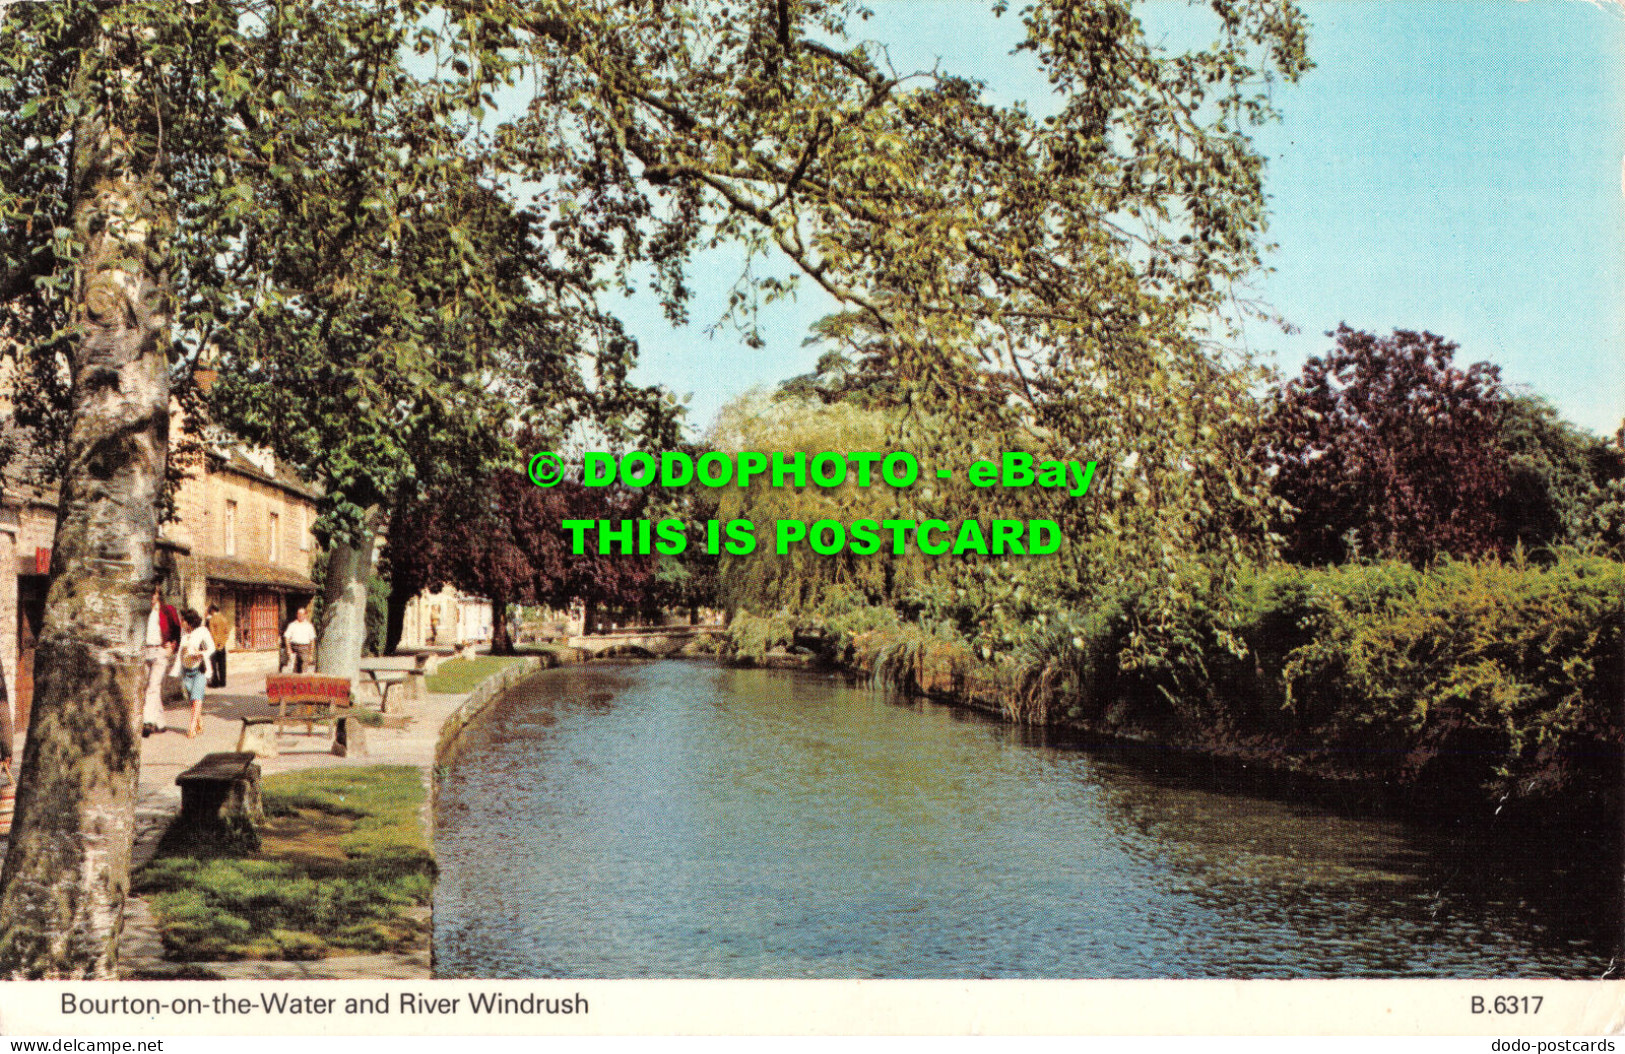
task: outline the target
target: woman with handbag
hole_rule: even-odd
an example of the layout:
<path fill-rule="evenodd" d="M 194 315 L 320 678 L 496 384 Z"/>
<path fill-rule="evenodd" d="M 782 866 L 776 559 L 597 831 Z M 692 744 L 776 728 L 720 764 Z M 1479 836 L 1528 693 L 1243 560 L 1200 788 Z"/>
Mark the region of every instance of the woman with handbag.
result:
<path fill-rule="evenodd" d="M 187 631 L 181 640 L 177 658 L 177 671 L 181 678 L 185 695 L 193 703 L 188 738 L 195 738 L 201 731 L 202 708 L 209 671 L 209 658 L 215 650 L 214 642 L 200 615 L 189 607 L 181 616 Z"/>

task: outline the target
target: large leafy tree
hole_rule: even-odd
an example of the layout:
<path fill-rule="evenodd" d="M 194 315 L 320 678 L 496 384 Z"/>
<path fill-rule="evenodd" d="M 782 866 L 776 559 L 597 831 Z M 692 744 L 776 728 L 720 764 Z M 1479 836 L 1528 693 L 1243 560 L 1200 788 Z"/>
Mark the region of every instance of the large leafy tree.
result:
<path fill-rule="evenodd" d="M 1535 395 L 1517 394 L 1505 400 L 1497 441 L 1505 456 L 1507 483 L 1500 506 L 1504 542 L 1533 551 L 1558 545 L 1620 547 L 1625 540 L 1625 525 L 1619 496 L 1625 491 L 1625 451 L 1618 439 L 1604 440 L 1567 423 L 1549 403 Z"/>
<path fill-rule="evenodd" d="M 501 468 L 487 476 L 480 487 L 457 487 L 435 492 L 405 508 L 393 523 L 381 566 L 393 583 L 405 583 L 404 596 L 448 585 L 492 601 L 494 653 L 513 653 L 506 611 L 514 604 L 543 604 L 560 609 L 580 598 L 591 611 L 599 607 L 635 607 L 653 584 L 654 561 L 651 556 L 619 553 L 600 554 L 593 543 L 584 554 L 573 554 L 568 536 L 558 526 L 565 519 L 621 521 L 643 515 L 643 498 L 614 488 L 587 488 L 571 479 L 545 489 L 535 486 L 523 472 Z M 399 639 L 399 619 L 393 619 L 392 647 Z"/>
<path fill-rule="evenodd" d="M 1271 115 L 1270 86 L 1305 69 L 1304 28 L 1292 3 L 1219 1 L 1206 9 L 1215 44 L 1180 54 L 1161 50 L 1124 0 L 1062 0 L 1025 7 L 1020 53 L 1047 75 L 1056 95 L 1032 108 L 996 104 L 978 82 L 942 70 L 898 71 L 882 46 L 861 39 L 860 4 L 813 1 L 738 5 L 657 3 L 548 8 L 512 38 L 535 53 L 544 89 L 528 114 L 506 130 L 520 164 L 552 175 L 576 205 L 563 245 L 615 242 L 652 266 L 671 313 L 681 316 L 688 256 L 725 238 L 792 262 L 792 278 L 743 276 L 732 314 L 751 338 L 754 292 L 773 297 L 814 282 L 844 305 L 859 370 L 888 379 L 901 403 L 924 412 L 900 426 L 895 440 L 945 464 L 966 463 L 975 445 L 1110 461 L 1103 485 L 1089 502 L 1053 500 L 1046 509 L 1075 541 L 1058 560 L 1009 568 L 981 583 L 989 590 L 1016 590 L 1028 578 L 1085 603 L 1131 579 L 1173 611 L 1199 587 L 1265 547 L 1265 488 L 1246 451 L 1256 410 L 1247 363 L 1223 352 L 1224 321 L 1257 257 L 1264 219 L 1261 165 L 1246 130 Z"/>
<path fill-rule="evenodd" d="M 141 643 L 168 448 L 172 324 L 177 312 L 173 260 L 178 215 L 175 142 L 206 89 L 207 72 L 196 63 L 230 27 L 210 10 L 191 15 L 165 4 L 9 5 L 0 16 L 0 167 L 0 289 L 6 350 L 22 363 L 18 376 L 64 378 L 68 405 L 59 510 L 45 620 L 36 655 L 36 695 L 20 778 L 17 812 L 0 887 L 0 973 L 12 976 L 107 976 L 112 973 L 127 884 L 139 750 L 137 703 L 143 681 Z"/>
<path fill-rule="evenodd" d="M 42 644 L 42 699 L 23 782 L 66 780 L 38 807 L 25 789 L 0 899 L 0 966 L 12 973 L 108 973 L 117 934 L 136 746 L 123 726 L 134 704 L 140 596 L 151 577 L 147 494 L 164 469 L 165 354 L 183 377 L 197 360 L 224 367 L 218 413 L 304 467 L 329 487 L 330 600 L 347 656 L 357 654 L 368 550 L 383 508 L 438 456 L 469 467 L 488 461 L 509 352 L 568 368 L 581 348 L 605 429 L 638 431 L 655 410 L 627 379 L 632 347 L 597 309 L 593 293 L 650 274 L 672 318 L 683 318 L 694 254 L 722 242 L 742 242 L 752 260 L 772 252 L 869 321 L 889 369 L 957 413 L 1070 454 L 1088 441 L 1133 457 L 1118 467 L 1118 499 L 1094 526 L 1141 539 L 1140 556 L 1186 541 L 1196 518 L 1246 518 L 1248 481 L 1227 437 L 1246 424 L 1245 383 L 1189 334 L 1192 322 L 1212 320 L 1255 261 L 1264 197 L 1244 126 L 1267 113 L 1269 83 L 1304 68 L 1302 24 L 1285 0 L 1214 0 L 1214 46 L 1178 56 L 1158 51 L 1123 0 L 1052 0 L 1024 11 L 1025 49 L 1057 88 L 1052 117 L 989 102 L 979 84 L 938 70 L 902 74 L 853 32 L 863 8 L 829 0 L 435 5 L 409 0 L 179 4 L 126 2 L 7 5 L 0 51 L 5 173 L 0 232 L 7 325 L 35 349 L 53 334 L 72 360 L 71 414 L 90 431 L 70 441 L 48 633 L 61 626 L 62 658 Z M 792 290 L 786 278 L 744 274 L 732 314 L 750 338 L 753 305 Z M 492 252 L 526 208 L 533 241 L 514 257 Z M 495 92 L 532 92 L 521 116 L 494 120 Z M 85 853 L 88 831 L 105 832 L 110 854 Z M 86 668 L 108 671 L 93 689 L 74 681 Z M 101 350 L 117 343 L 118 389 Z M 521 322 L 539 304 L 541 336 Z M 48 874 L 70 893 L 45 897 Z"/>
<path fill-rule="evenodd" d="M 1499 508 L 1507 483 L 1499 439 L 1504 406 L 1497 367 L 1481 362 L 1462 369 L 1454 364 L 1456 345 L 1436 335 L 1399 330 L 1384 338 L 1340 325 L 1332 352 L 1309 360 L 1301 374 L 1281 387 L 1261 448 L 1278 494 L 1296 510 L 1282 527 L 1287 557 L 1306 563 L 1335 563 L 1355 557 L 1390 557 L 1422 563 L 1440 554 L 1469 556 L 1500 551 L 1503 542 Z"/>
<path fill-rule="evenodd" d="M 258 84 L 271 103 L 245 120 L 267 131 L 259 140 L 218 159 L 207 191 L 218 199 L 203 240 L 232 249 L 209 256 L 196 287 L 214 325 L 199 347 L 224 370 L 213 401 L 219 419 L 239 434 L 272 447 L 324 490 L 323 534 L 329 549 L 318 659 L 325 672 L 351 673 L 359 656 L 373 543 L 390 509 L 447 479 L 462 487 L 519 454 L 511 440 L 515 425 L 540 414 L 555 429 L 600 410 L 617 418 L 612 426 L 661 420 L 661 409 L 646 390 L 625 383 L 635 346 L 595 304 L 592 268 L 549 256 L 543 215 L 497 189 L 506 170 L 479 125 L 504 63 L 480 43 L 479 19 L 460 24 L 411 4 L 361 1 L 275 7 L 261 33 L 235 54 L 226 74 L 233 85 Z"/>

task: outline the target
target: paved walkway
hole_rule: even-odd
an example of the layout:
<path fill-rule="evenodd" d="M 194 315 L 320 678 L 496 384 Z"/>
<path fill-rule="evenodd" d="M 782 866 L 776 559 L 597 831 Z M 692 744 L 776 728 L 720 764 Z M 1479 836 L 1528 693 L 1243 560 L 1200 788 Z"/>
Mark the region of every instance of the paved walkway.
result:
<path fill-rule="evenodd" d="M 176 704 L 167 711 L 168 731 L 147 737 L 143 743 L 133 870 L 147 863 L 181 804 L 175 777 L 210 752 L 235 750 L 243 714 L 264 711 L 267 664 L 253 656 L 232 655 L 227 685 L 206 694 L 201 735 L 190 739 L 185 735 L 191 708 Z M 128 977 L 257 978 L 414 978 L 430 976 L 429 954 L 336 956 L 313 962 L 263 962 L 184 964 L 166 961 L 146 902 L 131 896 L 120 946 L 120 972 Z M 314 767 L 353 765 L 400 764 L 419 766 L 428 785 L 441 725 L 467 696 L 430 694 L 422 701 L 402 702 L 397 690 L 390 692 L 390 725 L 401 717 L 401 727 L 371 727 L 364 729 L 365 749 L 340 758 L 330 752 L 330 733 L 318 728 L 315 735 L 287 734 L 280 737 L 278 757 L 260 759 L 262 775 Z M 371 689 L 363 687 L 360 702 L 372 704 Z M 432 820 L 425 806 L 424 827 L 432 833 Z"/>

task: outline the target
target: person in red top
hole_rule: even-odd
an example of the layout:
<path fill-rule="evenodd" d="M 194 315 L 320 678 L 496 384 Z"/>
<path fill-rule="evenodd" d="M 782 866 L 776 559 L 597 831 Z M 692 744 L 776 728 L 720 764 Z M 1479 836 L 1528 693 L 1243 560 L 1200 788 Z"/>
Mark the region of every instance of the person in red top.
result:
<path fill-rule="evenodd" d="M 142 714 L 142 733 L 144 737 L 154 732 L 167 730 L 162 698 L 163 678 L 181 641 L 181 620 L 175 608 L 162 602 L 161 588 L 155 586 L 146 627 L 144 655 L 147 666 L 147 685 Z"/>

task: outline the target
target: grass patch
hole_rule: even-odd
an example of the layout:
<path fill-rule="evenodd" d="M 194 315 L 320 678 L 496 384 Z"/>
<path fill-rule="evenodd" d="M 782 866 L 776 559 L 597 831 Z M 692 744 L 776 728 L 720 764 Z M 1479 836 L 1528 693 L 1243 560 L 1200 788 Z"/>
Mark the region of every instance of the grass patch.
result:
<path fill-rule="evenodd" d="M 428 937 L 422 911 L 431 899 L 435 869 L 418 814 L 425 798 L 420 771 L 407 765 L 310 770 L 269 776 L 261 784 L 267 820 L 257 854 L 184 844 L 180 835 L 166 839 L 153 861 L 136 875 L 135 890 L 150 900 L 167 954 L 176 960 L 201 961 L 253 958 L 303 960 L 322 958 L 332 951 L 404 951 L 421 944 Z"/>
<path fill-rule="evenodd" d="M 479 683 L 513 663 L 522 661 L 521 657 L 483 656 L 471 659 L 454 659 L 441 663 L 435 673 L 426 677 L 426 686 L 429 692 L 448 694 L 462 694 L 472 691 Z"/>

